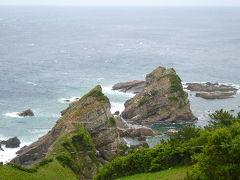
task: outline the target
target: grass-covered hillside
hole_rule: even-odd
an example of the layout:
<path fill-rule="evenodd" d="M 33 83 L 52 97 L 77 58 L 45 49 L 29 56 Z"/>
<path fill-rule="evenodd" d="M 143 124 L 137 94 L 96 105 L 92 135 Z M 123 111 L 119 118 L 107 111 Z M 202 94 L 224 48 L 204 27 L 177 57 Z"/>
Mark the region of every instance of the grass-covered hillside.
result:
<path fill-rule="evenodd" d="M 191 167 L 187 166 L 183 166 L 183 167 L 170 168 L 170 169 L 152 173 L 147 173 L 137 174 L 132 176 L 128 176 L 116 179 L 119 180 L 182 180 L 187 177 L 187 173 L 190 171 Z"/>

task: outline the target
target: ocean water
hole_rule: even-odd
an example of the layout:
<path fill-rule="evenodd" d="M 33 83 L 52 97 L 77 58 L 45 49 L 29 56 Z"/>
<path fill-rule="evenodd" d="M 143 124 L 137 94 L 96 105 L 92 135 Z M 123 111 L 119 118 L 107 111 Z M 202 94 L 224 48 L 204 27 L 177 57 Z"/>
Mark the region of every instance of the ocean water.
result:
<path fill-rule="evenodd" d="M 0 139 L 18 136 L 22 142 L 22 145 L 31 143 L 50 130 L 60 116 L 60 111 L 66 108 L 68 104 L 64 102 L 64 98 L 80 97 L 96 85 L 101 84 L 107 96 L 112 100 L 112 112 L 123 109 L 123 103 L 133 95 L 110 91 L 114 83 L 138 79 L 144 79 L 145 75 L 158 66 L 174 67 L 184 82 L 207 82 L 205 81 L 239 84 L 240 70 L 240 8 L 219 8 L 215 7 L 203 8 L 174 8 L 104 7 L 0 7 Z M 224 100 L 217 100 L 211 101 L 189 96 L 194 114 L 199 117 L 198 125 L 206 125 L 208 118 L 208 113 L 219 108 L 240 110 L 240 98 L 238 94 L 235 98 Z M 27 118 L 19 118 L 15 113 L 29 108 L 33 110 L 36 116 Z M 0 162 L 3 156 L 0 151 Z"/>

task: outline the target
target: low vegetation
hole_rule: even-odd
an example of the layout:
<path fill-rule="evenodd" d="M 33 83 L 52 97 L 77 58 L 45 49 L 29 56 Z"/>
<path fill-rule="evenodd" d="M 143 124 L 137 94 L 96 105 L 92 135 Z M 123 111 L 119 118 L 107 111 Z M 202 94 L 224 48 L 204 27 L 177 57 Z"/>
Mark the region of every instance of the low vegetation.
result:
<path fill-rule="evenodd" d="M 108 163 L 100 169 L 95 179 L 100 180 L 104 180 L 111 179 L 142 173 L 156 172 L 175 167 L 177 166 L 192 165 L 193 167 L 186 178 L 187 179 L 228 179 L 232 180 L 240 178 L 240 128 L 239 130 L 240 123 L 239 119 L 240 115 L 234 116 L 225 111 L 221 110 L 209 115 L 212 119 L 209 126 L 201 129 L 191 125 L 186 126 L 173 136 L 171 138 L 168 142 L 164 142 L 158 145 L 154 148 L 138 150 L 132 152 L 125 156 L 117 158 Z"/>

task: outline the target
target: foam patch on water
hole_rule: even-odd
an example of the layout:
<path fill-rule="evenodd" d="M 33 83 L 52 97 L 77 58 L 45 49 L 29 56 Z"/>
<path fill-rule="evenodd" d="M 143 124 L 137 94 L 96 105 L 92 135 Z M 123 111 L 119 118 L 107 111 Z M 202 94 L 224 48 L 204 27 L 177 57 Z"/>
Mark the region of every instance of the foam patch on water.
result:
<path fill-rule="evenodd" d="M 26 83 L 26 84 L 33 85 L 33 86 L 37 86 L 37 84 L 33 82 L 29 81 L 27 82 Z"/>
<path fill-rule="evenodd" d="M 3 144 L 2 147 L 4 151 L 1 151 L 0 149 L 0 162 L 3 162 L 4 164 L 11 161 L 13 158 L 17 156 L 16 153 L 18 151 L 23 147 L 30 144 L 31 143 L 21 143 L 20 147 L 18 148 L 5 148 L 5 147 Z"/>
<path fill-rule="evenodd" d="M 58 102 L 63 103 L 71 103 L 79 100 L 81 97 L 73 97 L 69 98 L 62 98 L 58 99 Z"/>
<path fill-rule="evenodd" d="M 120 113 L 125 110 L 123 109 L 125 108 L 124 105 L 124 103 L 115 102 L 111 102 L 111 112 L 112 114 L 116 112 L 117 111 L 119 111 Z"/>
<path fill-rule="evenodd" d="M 116 91 L 112 90 L 112 87 L 103 87 L 103 93 L 108 94 L 115 95 L 119 95 L 126 96 L 130 98 L 134 97 L 136 95 L 133 93 L 126 93 L 118 91 Z"/>
<path fill-rule="evenodd" d="M 9 113 L 5 113 L 4 116 L 10 118 L 24 118 L 21 116 L 19 116 L 19 112 L 13 112 Z"/>

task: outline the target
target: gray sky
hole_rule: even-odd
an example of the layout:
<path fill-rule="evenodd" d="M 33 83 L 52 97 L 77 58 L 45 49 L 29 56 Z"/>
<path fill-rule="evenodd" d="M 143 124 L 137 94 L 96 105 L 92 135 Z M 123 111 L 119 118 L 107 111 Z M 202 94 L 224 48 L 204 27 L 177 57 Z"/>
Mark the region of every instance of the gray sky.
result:
<path fill-rule="evenodd" d="M 0 5 L 101 5 L 105 6 L 110 5 L 110 6 L 115 5 L 128 5 L 133 6 L 137 5 L 142 6 L 157 6 L 155 5 L 164 6 L 240 6 L 240 0 L 0 0 Z"/>

